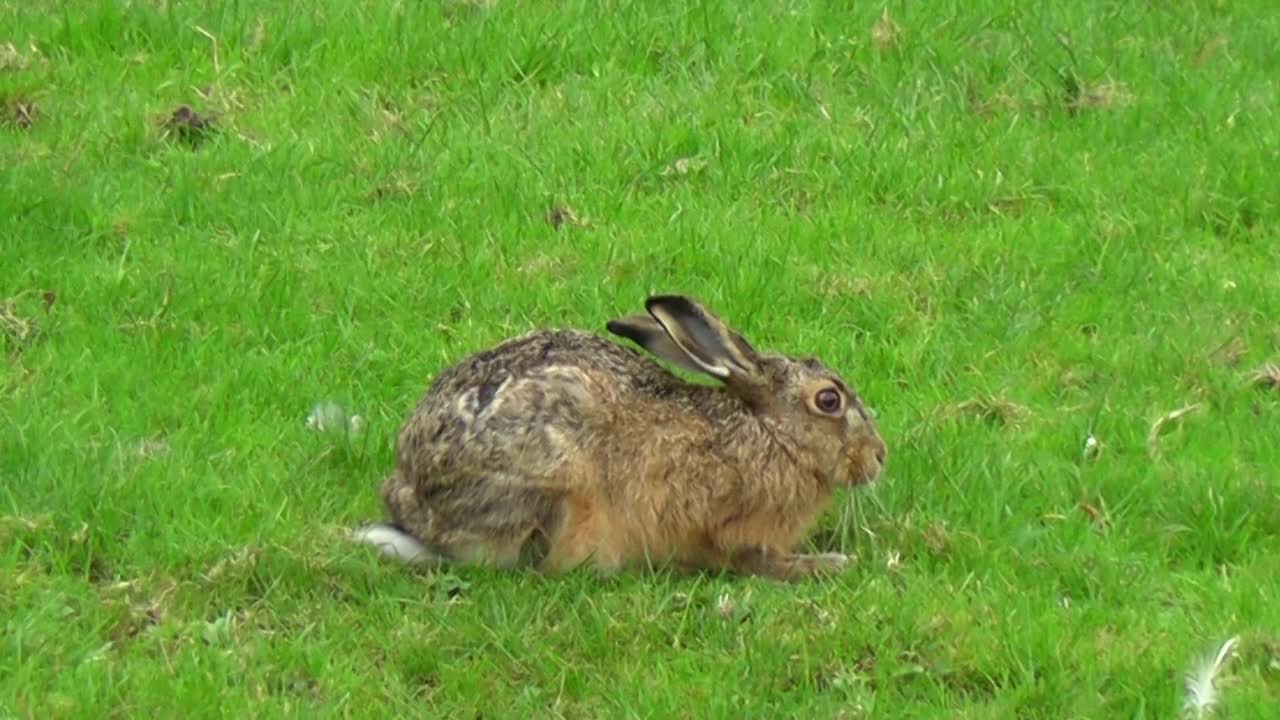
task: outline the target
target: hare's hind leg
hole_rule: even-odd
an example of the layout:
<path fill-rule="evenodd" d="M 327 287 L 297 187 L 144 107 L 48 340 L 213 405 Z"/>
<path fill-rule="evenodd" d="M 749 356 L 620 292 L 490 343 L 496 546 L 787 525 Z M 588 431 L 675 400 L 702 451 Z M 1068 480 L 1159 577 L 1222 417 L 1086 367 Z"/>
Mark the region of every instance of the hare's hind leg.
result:
<path fill-rule="evenodd" d="M 497 476 L 453 478 L 446 484 L 421 484 L 407 481 L 397 472 L 384 485 L 382 493 L 384 504 L 395 528 L 422 546 L 425 553 L 438 558 L 438 562 L 508 568 L 528 563 L 545 554 L 549 545 L 549 533 L 558 516 L 558 492 L 522 484 L 509 478 Z"/>
<path fill-rule="evenodd" d="M 612 539 L 615 534 L 605 514 L 600 511 L 597 503 L 587 496 L 570 492 L 560 501 L 547 535 L 547 552 L 539 563 L 540 571 L 550 574 L 566 573 L 590 561 L 599 572 L 610 575 L 622 566 L 621 555 Z"/>

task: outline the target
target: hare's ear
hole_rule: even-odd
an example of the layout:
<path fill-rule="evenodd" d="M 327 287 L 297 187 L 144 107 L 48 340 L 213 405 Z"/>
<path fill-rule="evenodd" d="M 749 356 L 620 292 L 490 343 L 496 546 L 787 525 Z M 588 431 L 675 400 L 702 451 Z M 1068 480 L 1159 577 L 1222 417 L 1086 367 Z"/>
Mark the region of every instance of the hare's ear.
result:
<path fill-rule="evenodd" d="M 630 340 L 654 355 L 688 371 L 702 374 L 707 371 L 688 357 L 689 356 L 674 343 L 660 324 L 649 315 L 633 315 L 609 321 L 606 325 L 607 330 L 613 334 Z"/>
<path fill-rule="evenodd" d="M 746 340 L 699 304 L 683 296 L 663 295 L 648 298 L 645 305 L 649 313 L 664 329 L 671 342 L 681 350 L 702 372 L 732 384 L 757 385 L 762 383 L 759 356 Z"/>

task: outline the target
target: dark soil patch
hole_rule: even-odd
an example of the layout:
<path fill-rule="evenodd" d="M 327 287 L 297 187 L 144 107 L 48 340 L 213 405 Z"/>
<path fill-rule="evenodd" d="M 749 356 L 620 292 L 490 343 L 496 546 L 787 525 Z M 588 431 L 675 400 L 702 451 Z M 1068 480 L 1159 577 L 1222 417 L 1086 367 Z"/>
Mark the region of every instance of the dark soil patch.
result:
<path fill-rule="evenodd" d="M 182 105 L 173 111 L 164 124 L 165 136 L 176 140 L 194 149 L 210 138 L 215 131 L 215 116 L 207 113 L 202 115 L 186 105 Z"/>
<path fill-rule="evenodd" d="M 547 223 L 557 230 L 561 229 L 565 225 L 578 225 L 580 221 L 573 209 L 565 205 L 553 205 L 547 212 L 545 218 Z"/>

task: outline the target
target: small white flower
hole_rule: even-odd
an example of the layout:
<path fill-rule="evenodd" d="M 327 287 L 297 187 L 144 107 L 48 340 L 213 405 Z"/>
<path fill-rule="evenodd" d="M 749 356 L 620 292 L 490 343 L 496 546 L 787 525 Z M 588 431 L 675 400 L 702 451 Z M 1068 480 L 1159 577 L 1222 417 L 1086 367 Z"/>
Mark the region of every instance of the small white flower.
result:
<path fill-rule="evenodd" d="M 1097 457 L 1100 451 L 1100 443 L 1096 437 L 1096 436 L 1090 433 L 1085 440 L 1083 451 L 1083 455 L 1085 459 L 1093 459 Z"/>
<path fill-rule="evenodd" d="M 901 564 L 901 553 L 895 549 L 888 552 L 886 559 L 886 569 L 890 571 L 897 570 Z"/>
<path fill-rule="evenodd" d="M 716 610 L 720 617 L 727 620 L 732 618 L 736 610 L 736 604 L 729 594 L 726 592 L 720 595 L 717 601 Z"/>

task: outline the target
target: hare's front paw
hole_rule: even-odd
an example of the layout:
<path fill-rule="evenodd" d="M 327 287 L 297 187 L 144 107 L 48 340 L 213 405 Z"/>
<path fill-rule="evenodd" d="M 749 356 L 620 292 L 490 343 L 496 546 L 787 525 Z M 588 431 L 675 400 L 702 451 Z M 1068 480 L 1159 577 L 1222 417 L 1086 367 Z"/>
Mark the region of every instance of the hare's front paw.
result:
<path fill-rule="evenodd" d="M 851 561 L 848 555 L 841 553 L 822 553 L 813 555 L 803 556 L 808 562 L 810 571 L 815 574 L 832 574 L 841 572 L 847 568 Z"/>
<path fill-rule="evenodd" d="M 763 575 L 781 580 L 795 581 L 818 576 L 835 574 L 844 570 L 850 563 L 849 556 L 838 553 L 810 554 L 781 554 L 761 548 L 749 548 L 735 554 L 733 560 L 735 568 L 739 571 L 748 574 Z"/>

